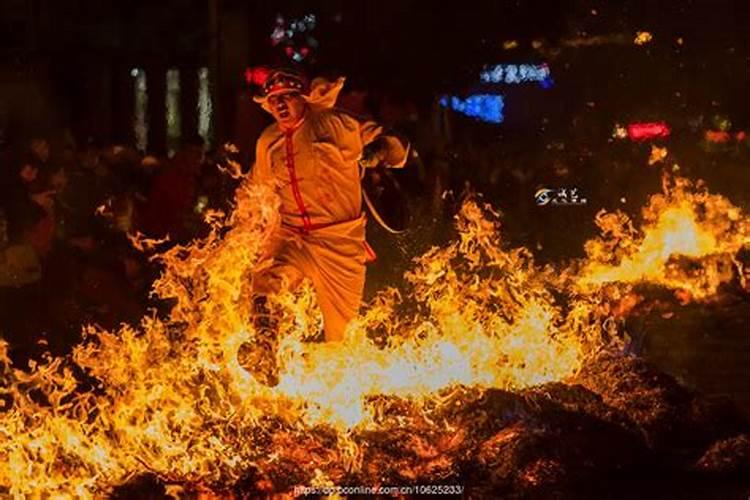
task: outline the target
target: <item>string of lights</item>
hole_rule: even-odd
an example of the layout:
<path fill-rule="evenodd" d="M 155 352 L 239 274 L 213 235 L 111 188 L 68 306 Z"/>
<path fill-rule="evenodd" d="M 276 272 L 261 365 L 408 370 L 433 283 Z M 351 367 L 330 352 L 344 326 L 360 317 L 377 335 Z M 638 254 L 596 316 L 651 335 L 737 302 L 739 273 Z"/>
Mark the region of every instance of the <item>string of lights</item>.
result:
<path fill-rule="evenodd" d="M 484 83 L 499 83 L 511 85 L 532 82 L 537 82 L 544 88 L 548 88 L 552 86 L 553 82 L 548 64 L 544 63 L 539 65 L 529 64 L 498 64 L 485 67 L 480 74 L 480 80 Z"/>
<path fill-rule="evenodd" d="M 285 52 L 288 57 L 296 62 L 301 62 L 311 55 L 318 45 L 318 41 L 313 37 L 311 33 L 317 25 L 317 17 L 313 14 L 308 14 L 300 18 L 291 19 L 288 22 L 282 15 L 278 14 L 276 20 L 275 25 L 270 35 L 271 43 L 274 47 L 280 45 L 285 45 Z"/>

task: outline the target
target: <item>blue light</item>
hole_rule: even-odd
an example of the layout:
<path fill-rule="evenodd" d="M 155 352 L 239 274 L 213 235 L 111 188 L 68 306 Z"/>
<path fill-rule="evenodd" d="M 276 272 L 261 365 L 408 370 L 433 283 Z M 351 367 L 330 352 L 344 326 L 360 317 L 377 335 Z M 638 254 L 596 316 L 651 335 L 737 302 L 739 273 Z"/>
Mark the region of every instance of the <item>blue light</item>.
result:
<path fill-rule="evenodd" d="M 503 122 L 504 118 L 503 114 L 504 102 L 502 95 L 486 94 L 476 94 L 464 99 L 454 96 L 443 96 L 439 102 L 441 106 L 448 108 L 468 116 L 479 119 L 485 122 L 498 124 Z"/>
<path fill-rule="evenodd" d="M 487 66 L 480 72 L 480 80 L 484 83 L 499 83 L 511 85 L 529 82 L 537 82 L 545 89 L 551 87 L 553 83 L 550 72 L 549 66 L 545 63 L 540 65 L 524 64 L 499 64 L 491 66 Z"/>

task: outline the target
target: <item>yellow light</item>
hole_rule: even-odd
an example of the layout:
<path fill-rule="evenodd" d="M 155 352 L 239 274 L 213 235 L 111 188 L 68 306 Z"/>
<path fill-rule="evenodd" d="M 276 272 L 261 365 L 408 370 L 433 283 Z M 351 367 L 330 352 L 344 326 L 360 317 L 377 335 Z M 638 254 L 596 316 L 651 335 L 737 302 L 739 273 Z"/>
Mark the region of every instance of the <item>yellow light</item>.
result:
<path fill-rule="evenodd" d="M 652 41 L 653 37 L 651 33 L 646 31 L 640 31 L 636 33 L 634 41 L 635 45 L 643 45 L 648 43 Z"/>

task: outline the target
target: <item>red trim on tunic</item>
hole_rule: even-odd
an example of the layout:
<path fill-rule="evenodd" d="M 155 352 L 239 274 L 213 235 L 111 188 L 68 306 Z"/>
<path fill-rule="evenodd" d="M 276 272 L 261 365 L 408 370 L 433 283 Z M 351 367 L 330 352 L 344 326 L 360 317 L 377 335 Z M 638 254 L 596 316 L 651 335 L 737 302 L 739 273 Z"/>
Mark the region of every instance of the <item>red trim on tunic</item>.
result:
<path fill-rule="evenodd" d="M 308 233 L 314 228 L 304 203 L 299 187 L 294 160 L 293 138 L 294 130 L 290 130 L 285 133 L 285 142 L 286 150 L 285 161 L 289 174 L 292 192 L 296 202 L 298 210 L 303 222 L 304 231 Z"/>
<path fill-rule="evenodd" d="M 299 186 L 294 159 L 293 136 L 297 127 L 285 132 L 285 145 L 286 149 L 285 162 L 288 170 L 292 192 L 300 215 L 304 226 L 300 228 L 295 226 L 284 224 L 286 226 L 305 234 L 309 234 L 312 230 L 321 229 L 339 224 L 340 223 L 318 224 L 313 224 L 310 218 L 303 200 Z M 374 262 L 378 257 L 370 245 L 364 240 L 363 245 L 366 257 L 366 263 Z"/>

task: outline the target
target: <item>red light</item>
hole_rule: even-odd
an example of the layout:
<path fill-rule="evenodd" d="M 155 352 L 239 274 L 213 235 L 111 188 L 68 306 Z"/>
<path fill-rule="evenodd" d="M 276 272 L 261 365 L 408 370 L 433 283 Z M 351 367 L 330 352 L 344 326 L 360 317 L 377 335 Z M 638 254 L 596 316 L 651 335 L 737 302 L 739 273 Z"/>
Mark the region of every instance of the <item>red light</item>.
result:
<path fill-rule="evenodd" d="M 669 136 L 671 131 L 667 124 L 664 122 L 648 122 L 644 123 L 634 123 L 627 126 L 628 137 L 634 141 L 642 141 L 657 138 L 665 138 Z"/>
<path fill-rule="evenodd" d="M 249 85 L 253 85 L 262 86 L 265 82 L 270 72 L 268 68 L 261 66 L 257 67 L 250 67 L 246 68 L 244 75 L 246 83 Z"/>
<path fill-rule="evenodd" d="M 706 141 L 713 143 L 722 144 L 728 143 L 731 138 L 729 133 L 725 131 L 719 131 L 707 130 L 705 133 L 705 137 Z"/>

